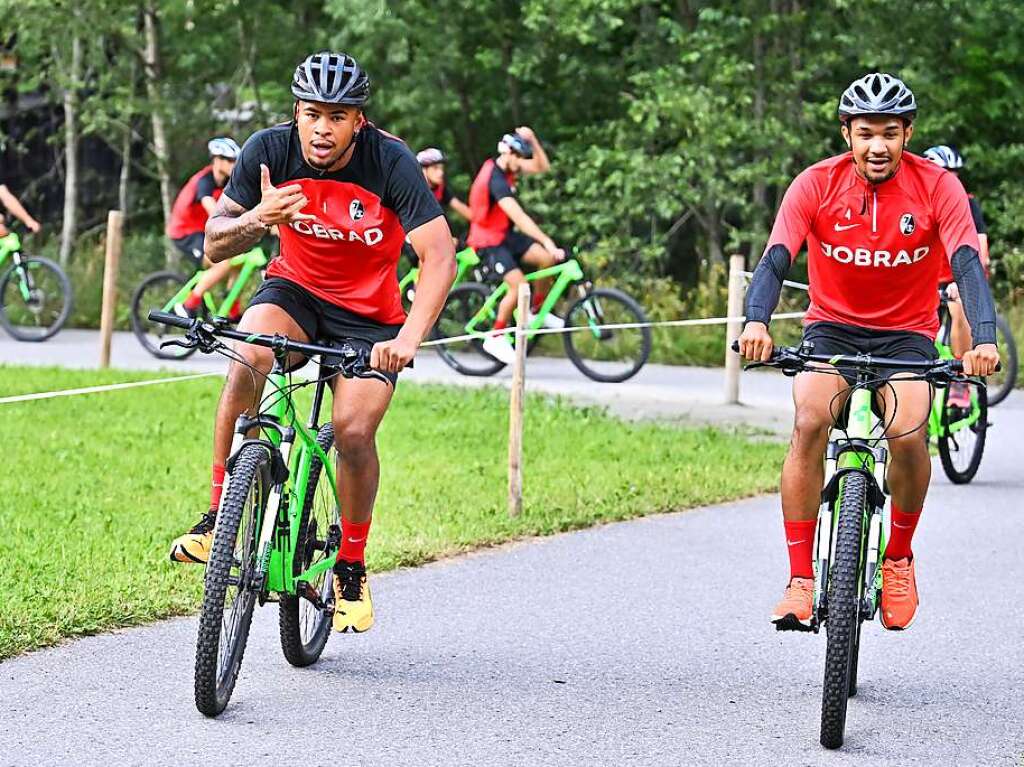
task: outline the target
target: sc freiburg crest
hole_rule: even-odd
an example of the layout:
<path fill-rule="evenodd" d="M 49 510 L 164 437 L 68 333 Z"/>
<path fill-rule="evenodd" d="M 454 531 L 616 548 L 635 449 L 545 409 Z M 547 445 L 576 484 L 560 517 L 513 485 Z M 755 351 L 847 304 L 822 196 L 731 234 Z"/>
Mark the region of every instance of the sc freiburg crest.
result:
<path fill-rule="evenodd" d="M 913 233 L 916 227 L 915 221 L 913 215 L 909 213 L 904 213 L 901 217 L 899 223 L 899 227 L 902 234 L 909 235 Z"/>
<path fill-rule="evenodd" d="M 350 218 L 354 221 L 360 220 L 364 216 L 365 212 L 363 205 L 359 199 L 353 199 L 350 204 L 349 211 Z M 911 232 L 913 228 L 912 219 L 911 220 Z"/>

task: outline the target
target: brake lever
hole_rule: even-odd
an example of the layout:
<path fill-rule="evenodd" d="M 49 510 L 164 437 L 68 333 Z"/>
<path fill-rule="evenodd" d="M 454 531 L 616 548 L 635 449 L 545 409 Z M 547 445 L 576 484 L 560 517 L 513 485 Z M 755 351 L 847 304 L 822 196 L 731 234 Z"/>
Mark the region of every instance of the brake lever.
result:
<path fill-rule="evenodd" d="M 187 349 L 196 348 L 198 344 L 193 342 L 188 342 L 180 340 L 168 340 L 170 341 L 165 341 L 160 344 L 160 348 L 163 349 L 168 347 L 177 346 Z"/>

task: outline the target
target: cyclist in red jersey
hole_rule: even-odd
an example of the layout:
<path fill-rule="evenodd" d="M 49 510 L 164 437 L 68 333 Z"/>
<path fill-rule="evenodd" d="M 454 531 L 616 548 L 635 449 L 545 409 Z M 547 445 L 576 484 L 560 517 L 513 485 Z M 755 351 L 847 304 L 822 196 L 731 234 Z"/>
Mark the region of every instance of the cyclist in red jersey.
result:
<path fill-rule="evenodd" d="M 173 243 L 193 264 L 196 270 L 205 266 L 207 270 L 185 301 L 175 306 L 173 311 L 182 316 L 195 317 L 205 292 L 229 276 L 233 270 L 229 263 L 213 264 L 204 257 L 206 222 L 230 177 L 240 150 L 238 145 L 232 138 L 218 137 L 208 141 L 208 151 L 212 162 L 192 175 L 179 192 L 173 205 L 166 233 Z M 231 318 L 235 322 L 241 314 L 241 306 L 237 302 L 230 312 Z"/>
<path fill-rule="evenodd" d="M 0 183 L 0 203 L 9 212 L 21 221 L 30 232 L 37 233 L 41 228 L 40 223 L 33 217 L 29 214 L 20 201 L 8 188 L 6 184 Z M 0 236 L 5 236 L 9 233 L 4 216 L 0 213 Z"/>
<path fill-rule="evenodd" d="M 917 101 L 905 83 L 889 75 L 874 72 L 852 83 L 839 100 L 840 129 L 850 151 L 817 163 L 801 173 L 787 190 L 764 254 L 755 271 L 746 300 L 746 323 L 740 339 L 741 354 L 751 360 L 768 360 L 774 343 L 767 327 L 789 267 L 805 241 L 808 247 L 810 301 L 803 336 L 819 354 L 866 354 L 905 359 L 933 360 L 938 306 L 937 280 L 942 259 L 949 258 L 972 329 L 975 347 L 963 356 L 965 372 L 976 375 L 990 375 L 997 363 L 994 308 L 978 254 L 978 242 L 965 191 L 955 176 L 904 150 L 912 134 Z M 784 524 L 790 563 L 790 581 L 770 620 L 780 629 L 810 630 L 813 593 L 813 540 L 824 475 L 823 456 L 833 418 L 831 409 L 844 404 L 850 387 L 843 377 L 806 373 L 794 378 L 795 427 L 782 473 L 781 489 Z M 901 380 L 898 371 L 879 393 L 880 404 L 891 419 L 887 431 L 891 462 L 888 471 L 892 525 L 883 564 L 882 624 L 889 629 L 906 629 L 914 618 L 918 602 L 911 539 L 922 509 L 931 471 L 925 428 L 930 406 L 930 387 L 926 382 Z"/>
<path fill-rule="evenodd" d="M 960 357 L 970 348 L 971 341 L 969 325 L 959 300 L 959 292 L 948 263 L 944 261 L 940 272 L 939 283 L 940 289 L 945 288 L 949 300 L 947 306 L 951 316 L 951 347 L 955 356 Z M 959 176 L 958 172 L 965 164 L 959 152 L 950 146 L 938 145 L 925 150 L 923 156 L 939 166 Z M 972 217 L 979 240 L 979 255 L 987 275 L 989 271 L 989 251 L 987 229 L 980 205 L 973 195 L 968 194 Z M 950 389 L 950 400 L 961 404 L 970 396 L 965 384 L 954 384 Z"/>
<path fill-rule="evenodd" d="M 498 144 L 498 156 L 486 161 L 475 178 L 470 191 L 471 222 L 467 243 L 476 250 L 484 262 L 505 281 L 509 288 L 498 307 L 494 329 L 499 330 L 507 327 L 511 320 L 517 300 L 518 285 L 524 280 L 523 264 L 539 269 L 551 266 L 564 259 L 565 253 L 540 229 L 515 198 L 518 175 L 546 172 L 550 166 L 545 150 L 533 130 L 522 125 L 513 133 L 504 135 Z M 509 340 L 502 335 L 489 336 L 483 343 L 484 350 L 506 365 L 514 361 L 514 350 Z M 550 280 L 537 280 L 533 286 L 532 309 L 537 312 L 550 286 Z M 560 327 L 564 322 L 550 312 L 545 319 L 545 327 Z"/>
<path fill-rule="evenodd" d="M 342 542 L 334 572 L 336 631 L 366 631 L 374 620 L 363 558 L 380 474 L 374 435 L 389 405 L 398 372 L 411 363 L 419 345 L 436 320 L 456 272 L 451 232 L 416 160 L 404 143 L 367 122 L 363 112 L 369 93 L 369 78 L 356 61 L 345 53 L 321 52 L 309 56 L 297 67 L 292 84 L 294 121 L 257 132 L 245 143 L 233 175 L 206 226 L 206 254 L 216 263 L 251 248 L 272 226 L 279 225 L 281 250 L 242 318 L 239 329 L 259 333 L 280 333 L 295 339 L 329 344 L 345 340 L 369 350 L 371 365 L 388 376 L 392 386 L 377 380 L 335 378 L 332 416 L 339 455 L 338 488 L 342 520 Z M 231 364 L 216 416 L 210 509 L 197 526 L 174 542 L 171 558 L 180 561 L 207 560 L 234 423 L 258 398 L 263 385 L 243 364 Z M 405 316 L 399 294 L 395 268 L 406 235 L 421 260 L 421 272 L 410 314 Z M 235 350 L 264 375 L 272 368 L 272 352 L 257 346 L 241 345 Z"/>
<path fill-rule="evenodd" d="M 430 147 L 424 149 L 417 153 L 417 160 L 423 169 L 424 176 L 433 194 L 443 208 L 450 208 L 468 221 L 472 218 L 469 206 L 453 194 L 445 176 L 445 165 L 448 159 L 440 149 Z"/>

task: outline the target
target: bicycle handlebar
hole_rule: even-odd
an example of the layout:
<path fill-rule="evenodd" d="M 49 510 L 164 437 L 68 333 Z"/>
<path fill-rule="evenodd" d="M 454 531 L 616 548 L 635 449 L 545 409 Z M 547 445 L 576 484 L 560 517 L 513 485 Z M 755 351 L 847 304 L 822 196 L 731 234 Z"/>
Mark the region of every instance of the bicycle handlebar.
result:
<path fill-rule="evenodd" d="M 278 355 L 294 352 L 309 356 L 320 355 L 322 365 L 325 357 L 341 357 L 340 363 L 325 365 L 335 368 L 346 378 L 375 378 L 391 385 L 391 381 L 383 373 L 370 367 L 368 351 L 345 342 L 336 347 L 331 347 L 296 341 L 280 334 L 273 335 L 242 332 L 198 319 L 185 318 L 174 314 L 153 310 L 148 315 L 148 320 L 176 327 L 186 330 L 186 342 L 170 342 L 189 347 L 197 347 L 208 353 L 214 351 L 219 337 L 272 349 Z"/>
<path fill-rule="evenodd" d="M 768 366 L 777 367 L 790 374 L 814 369 L 806 366 L 812 362 L 830 364 L 837 367 L 845 367 L 918 371 L 924 378 L 948 381 L 963 375 L 963 364 L 961 360 L 953 359 L 942 359 L 929 361 L 913 360 L 905 360 L 867 355 L 837 355 L 815 354 L 798 347 L 776 347 L 772 353 L 771 359 L 767 362 L 754 362 L 746 367 L 755 367 Z M 739 341 L 733 341 L 732 351 L 739 352 Z M 1001 370 L 1001 364 L 997 364 L 997 371 Z"/>

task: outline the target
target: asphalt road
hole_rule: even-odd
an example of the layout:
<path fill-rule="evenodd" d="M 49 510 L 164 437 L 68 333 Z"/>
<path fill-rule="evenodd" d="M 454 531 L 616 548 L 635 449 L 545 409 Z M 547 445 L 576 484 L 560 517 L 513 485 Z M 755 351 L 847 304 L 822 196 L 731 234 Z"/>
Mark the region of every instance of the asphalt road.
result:
<path fill-rule="evenodd" d="M 950 486 L 938 469 L 915 544 L 922 604 L 919 618 L 907 633 L 886 633 L 875 623 L 864 628 L 859 695 L 850 702 L 846 748 L 829 753 L 816 744 L 825 636 L 777 634 L 766 618 L 787 577 L 776 496 L 640 520 L 520 544 L 373 578 L 378 624 L 369 634 L 333 636 L 319 665 L 303 670 L 290 668 L 279 651 L 274 605 L 259 609 L 232 704 L 219 720 L 204 719 L 192 706 L 192 673 L 195 619 L 187 618 L 82 640 L 0 663 L 0 765 L 238 764 L 433 765 L 1021 765 L 1024 761 L 1024 671 L 1022 665 L 1024 550 L 1020 545 L 1024 400 L 1019 393 L 993 411 L 989 445 L 979 476 L 971 486 Z M 39 598 L 59 598 L 59 592 L 46 588 Z"/>

